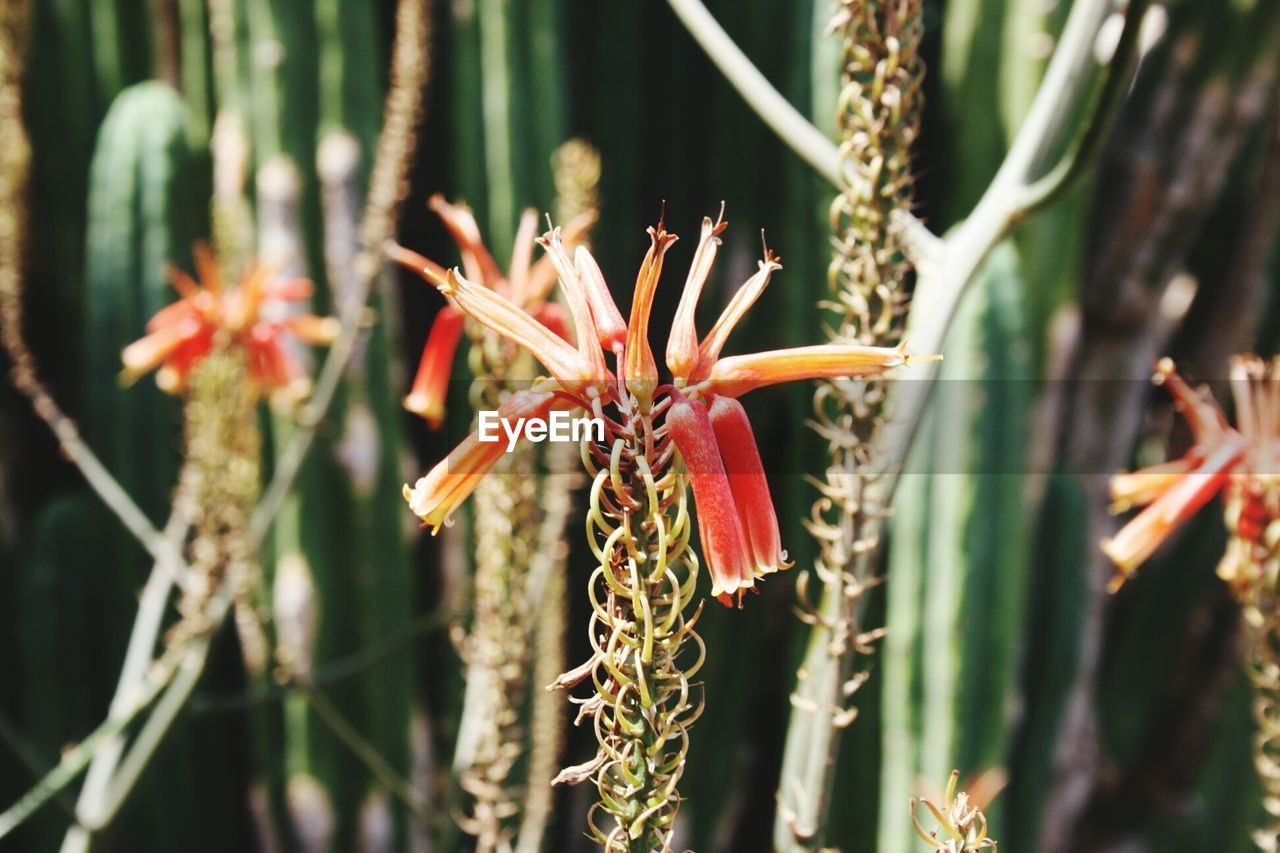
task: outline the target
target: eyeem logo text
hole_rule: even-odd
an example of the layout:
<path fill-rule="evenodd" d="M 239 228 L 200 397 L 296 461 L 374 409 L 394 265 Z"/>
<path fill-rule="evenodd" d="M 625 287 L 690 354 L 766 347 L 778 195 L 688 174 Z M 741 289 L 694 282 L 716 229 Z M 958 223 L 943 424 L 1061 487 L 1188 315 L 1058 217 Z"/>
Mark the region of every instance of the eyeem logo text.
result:
<path fill-rule="evenodd" d="M 502 417 L 497 410 L 481 410 L 478 414 L 478 441 L 489 443 L 498 442 L 505 436 L 507 442 L 506 453 L 512 453 L 519 439 L 524 438 L 536 443 L 546 440 L 554 442 L 580 442 L 586 436 L 597 442 L 603 442 L 605 433 L 603 420 L 597 418 L 587 417 L 572 418 L 567 411 L 552 411 L 549 419 L 521 417 L 513 420 Z"/>

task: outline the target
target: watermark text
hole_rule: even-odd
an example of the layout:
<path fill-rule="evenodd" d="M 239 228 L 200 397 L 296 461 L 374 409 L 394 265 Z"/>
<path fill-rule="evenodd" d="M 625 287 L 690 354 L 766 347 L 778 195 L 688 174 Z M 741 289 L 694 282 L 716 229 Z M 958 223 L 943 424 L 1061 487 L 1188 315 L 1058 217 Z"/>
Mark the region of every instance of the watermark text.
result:
<path fill-rule="evenodd" d="M 521 437 L 537 444 L 544 441 L 577 443 L 586 438 L 603 443 L 605 434 L 604 424 L 601 419 L 590 417 L 572 417 L 568 411 L 552 411 L 549 418 L 517 418 L 513 420 L 502 417 L 497 410 L 481 410 L 478 414 L 478 441 L 492 443 L 507 439 L 506 453 L 512 453 Z"/>

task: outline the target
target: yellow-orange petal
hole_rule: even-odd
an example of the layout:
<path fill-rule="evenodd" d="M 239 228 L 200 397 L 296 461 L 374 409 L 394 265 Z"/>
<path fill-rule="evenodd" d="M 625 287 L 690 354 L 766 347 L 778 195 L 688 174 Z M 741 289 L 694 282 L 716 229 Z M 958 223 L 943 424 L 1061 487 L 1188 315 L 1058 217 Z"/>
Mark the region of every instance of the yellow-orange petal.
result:
<path fill-rule="evenodd" d="M 643 261 L 635 284 L 628 325 L 624 359 L 624 376 L 628 390 L 637 401 L 642 411 L 649 410 L 660 377 L 648 339 L 648 326 L 657 283 L 661 274 L 665 253 L 679 237 L 664 230 L 663 224 L 660 220 L 657 227 L 648 229 L 651 245 Z"/>
<path fill-rule="evenodd" d="M 1182 458 L 1144 468 L 1137 471 L 1113 475 L 1109 483 L 1112 501 L 1111 512 L 1116 513 L 1124 512 L 1133 507 L 1144 506 L 1152 502 L 1180 480 L 1182 476 L 1192 471 L 1203 459 L 1203 454 L 1196 450 Z"/>
<path fill-rule="evenodd" d="M 1186 474 L 1125 525 L 1114 537 L 1101 541 L 1101 549 L 1115 565 L 1118 571 L 1109 588 L 1113 593 L 1144 562 L 1148 559 L 1173 531 L 1207 503 L 1227 482 L 1228 470 L 1243 457 L 1245 442 L 1241 437 L 1235 436 L 1222 443 L 1194 470 Z"/>
<path fill-rule="evenodd" d="M 341 323 L 334 317 L 309 314 L 287 317 L 282 323 L 290 332 L 302 341 L 312 346 L 327 346 L 332 344 L 337 338 L 341 331 Z"/>
<path fill-rule="evenodd" d="M 697 367 L 699 346 L 696 328 L 696 310 L 702 289 L 713 265 L 720 240 L 718 236 L 727 225 L 720 217 L 714 222 L 708 217 L 703 217 L 700 238 L 669 333 L 666 352 L 666 363 L 675 378 L 683 380 L 689 378 Z"/>
<path fill-rule="evenodd" d="M 460 309 L 483 325 L 529 351 L 549 372 L 555 378 L 571 388 L 577 389 L 605 378 L 580 352 L 520 308 L 498 293 L 471 282 L 459 275 L 456 270 L 448 270 L 446 276 L 446 283 L 437 288 L 447 296 L 452 296 Z"/>
<path fill-rule="evenodd" d="M 428 205 L 440 218 L 461 250 L 463 264 L 469 278 L 491 289 L 497 289 L 505 280 L 500 269 L 484 244 L 477 224 L 471 209 L 464 204 L 449 203 L 443 195 L 436 193 L 429 198 Z"/>
<path fill-rule="evenodd" d="M 533 308 L 529 299 L 529 282 L 538 223 L 536 211 L 528 207 L 522 213 L 513 244 L 508 276 L 508 296 L 512 302 L 528 310 Z"/>
<path fill-rule="evenodd" d="M 698 354 L 698 365 L 694 378 L 699 379 L 706 377 L 718 359 L 727 339 L 742 318 L 754 304 L 767 286 L 774 271 L 781 269 L 779 259 L 766 248 L 764 260 L 758 262 L 758 271 L 737 290 L 704 340 L 700 344 Z"/>
<path fill-rule="evenodd" d="M 554 228 L 541 236 L 537 241 L 546 251 L 557 271 L 565 301 L 573 319 L 578 352 L 587 361 L 594 376 L 604 378 L 607 373 L 604 356 L 600 348 L 598 333 L 589 301 L 583 284 L 574 265 L 570 260 L 560 236 L 560 229 Z"/>
<path fill-rule="evenodd" d="M 585 290 L 595 324 L 600 345 L 606 349 L 616 353 L 621 352 L 625 345 L 627 326 L 609 290 L 601 270 L 586 246 L 578 246 L 575 255 L 575 267 Z"/>
<path fill-rule="evenodd" d="M 202 287 L 215 296 L 221 296 L 222 292 L 221 279 L 217 263 L 212 250 L 208 243 L 201 241 L 196 241 L 194 248 L 194 256 L 198 276 Z"/>
<path fill-rule="evenodd" d="M 550 258 L 545 256 L 535 262 L 530 271 L 527 293 L 523 304 L 532 306 L 544 302 L 555 285 L 558 277 Z M 562 240 L 567 249 L 571 249 L 583 243 L 597 220 L 597 213 L 593 210 L 588 210 L 573 219 L 563 227 Z"/>
<path fill-rule="evenodd" d="M 704 385 L 706 392 L 735 397 L 764 386 L 803 379 L 857 377 L 876 375 L 894 367 L 908 363 L 911 359 L 902 348 L 871 347 L 846 344 L 826 344 L 769 351 L 720 359 L 714 364 Z"/>
<path fill-rule="evenodd" d="M 165 268 L 165 276 L 171 283 L 182 299 L 194 299 L 203 289 L 199 283 L 183 269 L 172 264 L 167 264 Z"/>
<path fill-rule="evenodd" d="M 384 242 L 383 251 L 390 259 L 404 267 L 413 271 L 434 287 L 440 287 L 445 283 L 447 270 L 435 262 L 418 253 L 406 248 L 391 240 Z"/>
<path fill-rule="evenodd" d="M 448 524 L 453 511 L 473 492 L 482 478 L 507 451 L 507 440 L 501 435 L 498 441 L 481 441 L 478 429 L 469 435 L 451 453 L 411 487 L 405 484 L 402 494 L 412 510 L 434 534 L 444 525 Z M 513 421 L 519 418 L 546 417 L 556 398 L 553 393 L 531 389 L 513 393 L 499 408 L 499 417 Z"/>
<path fill-rule="evenodd" d="M 183 343 L 198 336 L 202 329 L 202 325 L 198 319 L 189 316 L 177 322 L 162 327 L 125 347 L 121 355 L 123 366 L 119 380 L 125 385 L 131 384 L 144 374 L 156 368 Z"/>

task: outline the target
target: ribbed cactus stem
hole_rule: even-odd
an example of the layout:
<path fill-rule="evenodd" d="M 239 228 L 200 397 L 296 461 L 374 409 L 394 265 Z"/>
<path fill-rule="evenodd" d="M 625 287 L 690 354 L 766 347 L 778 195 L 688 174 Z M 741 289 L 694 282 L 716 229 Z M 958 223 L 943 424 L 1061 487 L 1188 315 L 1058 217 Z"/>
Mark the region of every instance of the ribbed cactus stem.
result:
<path fill-rule="evenodd" d="M 625 423 L 602 443 L 588 442 L 583 446 L 583 459 L 593 479 L 587 525 L 589 544 L 599 562 L 588 584 L 593 613 L 588 631 L 595 654 L 585 663 L 560 677 L 558 686 L 570 686 L 590 678 L 595 690 L 581 705 L 577 721 L 592 719 L 599 746 L 595 759 L 561 772 L 557 782 L 576 783 L 592 778 L 600 796 L 588 815 L 592 832 L 607 851 L 670 850 L 680 798 L 677 788 L 685 766 L 689 727 L 701 713 L 703 703 L 691 693 L 690 681 L 702 664 L 705 649 L 694 628 L 699 610 L 689 614 L 694 597 L 699 564 L 688 544 L 692 531 L 687 496 L 687 475 L 665 436 L 658 438 L 650 415 L 629 413 Z"/>
<path fill-rule="evenodd" d="M 878 473 L 876 438 L 882 419 L 883 385 L 875 381 L 820 382 L 814 400 L 816 430 L 828 444 L 829 464 L 808 524 L 821 549 L 814 571 L 822 586 L 821 600 L 807 614 L 814 627 L 806 658 L 798 672 L 781 782 L 779 815 L 774 840 L 779 849 L 814 849 L 821 845 L 838 742 L 837 733 L 857 715 L 851 697 L 865 680 L 865 673 L 857 673 L 855 660 L 879 634 L 863 625 L 865 591 L 876 583 L 874 560 L 887 507 L 876 505 L 872 486 Z M 822 306 L 832 313 L 833 341 L 880 346 L 898 343 L 909 268 L 896 215 L 911 211 L 910 149 L 918 133 L 922 65 L 918 50 L 923 25 L 920 0 L 839 0 L 830 28 L 842 41 L 842 86 L 835 109 L 840 155 L 848 184 L 831 205 L 829 215 L 837 249 L 828 270 L 830 297 Z"/>

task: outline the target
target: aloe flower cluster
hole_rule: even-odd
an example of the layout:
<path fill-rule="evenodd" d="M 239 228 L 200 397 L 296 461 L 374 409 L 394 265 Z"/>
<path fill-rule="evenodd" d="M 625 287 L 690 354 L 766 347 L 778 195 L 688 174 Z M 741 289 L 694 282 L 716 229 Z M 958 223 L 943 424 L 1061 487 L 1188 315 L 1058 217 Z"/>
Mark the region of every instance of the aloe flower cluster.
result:
<path fill-rule="evenodd" d="M 223 339 L 230 346 L 245 352 L 249 380 L 257 393 L 269 392 L 295 399 L 305 395 L 311 386 L 305 370 L 290 350 L 290 337 L 311 345 L 329 345 L 341 329 L 337 319 L 290 311 L 291 303 L 305 302 L 312 296 L 313 283 L 303 278 L 280 278 L 270 266 L 250 266 L 237 285 L 225 289 L 213 253 L 206 244 L 196 244 L 195 253 L 200 280 L 173 266 L 167 272 L 181 298 L 157 312 L 147 324 L 146 336 L 124 348 L 122 379 L 128 384 L 158 367 L 157 384 L 164 390 L 176 394 L 186 389 L 192 370 Z"/>
<path fill-rule="evenodd" d="M 1217 495 L 1224 499 L 1228 542 L 1217 571 L 1242 607 L 1249 649 L 1248 670 L 1254 689 L 1253 713 L 1258 727 L 1254 744 L 1254 761 L 1263 786 L 1267 822 L 1253 837 L 1261 850 L 1280 850 L 1280 611 L 1276 588 L 1280 573 L 1280 406 L 1280 359 L 1265 361 L 1255 356 L 1238 356 L 1231 361 L 1230 380 L 1236 411 L 1235 427 L 1206 391 L 1193 390 L 1178 374 L 1169 358 L 1159 361 L 1154 380 L 1167 388 L 1190 428 L 1193 441 L 1189 450 L 1178 459 L 1112 477 L 1111 488 L 1115 511 L 1144 507 L 1112 538 L 1103 541 L 1102 548 L 1119 570 L 1110 587 L 1115 590 L 1185 522 Z"/>
<path fill-rule="evenodd" d="M 694 313 L 716 256 L 725 222 L 706 218 L 667 342 L 664 360 L 672 378 L 664 382 L 648 339 L 650 313 L 666 253 L 677 238 L 660 223 L 649 230 L 650 244 L 637 276 L 628 320 L 624 320 L 596 261 L 585 247 L 570 253 L 558 227 L 538 239 L 554 268 L 574 330 L 573 344 L 516 301 L 454 269 L 445 271 L 400 246 L 388 247 L 392 257 L 419 273 L 466 315 L 532 354 L 548 375 L 509 396 L 498 409 L 503 419 L 544 418 L 553 411 L 585 412 L 604 424 L 604 440 L 584 440 L 581 457 L 593 479 L 587 525 L 590 545 L 599 563 L 590 581 L 592 658 L 556 681 L 563 688 L 591 679 L 595 694 L 581 701 L 579 720 L 592 718 L 600 747 L 595 759 L 561 773 L 560 782 L 595 781 L 600 797 L 591 819 L 595 835 L 609 849 L 663 849 L 669 844 L 690 725 L 700 712 L 688 680 L 703 659 L 691 609 L 699 564 L 690 546 L 694 526 L 687 501 L 690 488 L 696 504 L 702 553 L 711 577 L 711 594 L 725 604 L 739 603 L 760 578 L 788 566 L 756 442 L 737 397 L 760 387 L 793 380 L 873 375 L 909 361 L 905 349 L 832 344 L 722 357 L 729 336 L 781 265 L 769 251 L 705 336 L 697 334 Z M 404 494 L 412 510 L 435 533 L 507 452 L 503 442 L 485 442 L 476 430 Z M 697 650 L 692 662 L 682 652 L 690 641 Z"/>
<path fill-rule="evenodd" d="M 611 433 L 625 436 L 637 418 L 666 420 L 652 453 L 670 453 L 674 446 L 683 455 L 700 514 L 703 550 L 713 582 L 712 594 L 727 605 L 755 586 L 755 580 L 784 566 L 785 556 L 778 546 L 777 525 L 754 438 L 736 397 L 761 387 L 795 380 L 874 375 L 909 361 L 904 347 L 885 348 L 846 344 L 816 345 L 721 358 L 721 351 L 734 328 L 763 291 L 779 262 L 767 250 L 757 272 L 739 289 L 705 338 L 699 340 L 693 322 L 698 299 L 710 272 L 725 223 L 703 220 L 701 237 L 667 342 L 666 361 L 673 380 L 663 385 L 647 336 L 650 310 L 665 253 L 677 238 L 660 224 L 650 230 L 651 246 L 637 279 L 629 323 L 624 322 L 593 256 L 580 246 L 571 260 L 558 227 L 539 238 L 553 264 L 576 331 L 576 346 L 499 291 L 473 282 L 458 269 L 442 270 L 423 257 L 397 246 L 388 247 L 393 258 L 425 277 L 462 312 L 531 353 L 551 375 L 512 395 L 498 410 L 504 420 L 544 418 L 553 410 L 585 412 L 603 420 Z M 405 498 L 426 527 L 438 532 L 508 448 L 501 442 L 482 441 L 475 430 L 452 453 L 405 492 Z M 614 356 L 617 374 L 606 366 L 606 352 Z"/>
<path fill-rule="evenodd" d="M 561 337 L 568 337 L 562 306 L 548 299 L 556 285 L 556 270 L 548 257 L 533 261 L 537 222 L 536 212 L 527 209 L 521 217 L 513 247 L 509 272 L 504 274 L 483 241 L 473 213 L 464 205 L 450 203 L 438 194 L 429 198 L 428 205 L 441 219 L 460 249 L 464 269 L 469 280 L 505 298 Z M 410 392 L 403 401 L 406 409 L 423 418 L 436 429 L 442 422 L 453 363 L 464 331 L 465 312 L 452 300 L 435 315 Z M 428 280 L 443 281 L 446 275 L 445 269 L 431 260 L 397 246 L 391 246 L 391 256 L 418 272 L 428 271 Z M 583 240 L 597 218 L 594 211 L 586 211 L 566 226 L 564 240 L 567 247 L 572 248 Z M 486 370 L 477 374 L 478 378 L 492 372 Z M 509 352 L 503 360 L 510 361 Z"/>
<path fill-rule="evenodd" d="M 207 244 L 196 244 L 195 253 L 200 280 L 174 267 L 167 272 L 181 298 L 157 312 L 146 325 L 146 336 L 124 348 L 122 377 L 127 383 L 158 367 L 157 384 L 165 391 L 184 394 L 185 460 L 177 503 L 195 528 L 188 556 L 192 571 L 178 607 L 184 618 L 174 629 L 171 642 L 187 632 L 209 629 L 202 622 L 206 605 L 220 587 L 226 586 L 234 600 L 236 624 L 246 665 L 255 676 L 265 672 L 270 662 L 269 642 L 259 617 L 261 576 L 255 549 L 247 532 L 260 492 L 261 437 L 255 404 L 265 394 L 293 401 L 306 394 L 311 381 L 292 350 L 296 343 L 329 344 L 339 333 L 338 320 L 291 310 L 312 296 L 313 282 L 299 278 L 280 278 L 270 266 L 250 265 L 236 286 L 224 287 L 217 261 Z"/>
<path fill-rule="evenodd" d="M 475 492 L 473 605 L 469 630 L 458 646 L 467 667 L 467 689 L 454 763 L 458 783 L 469 799 L 458 825 L 476 838 L 478 851 L 510 849 L 521 815 L 518 763 L 528 750 L 530 738 L 521 725 L 520 710 L 528 692 L 535 620 L 543 609 L 540 597 L 548 576 L 564 559 L 562 541 L 569 501 L 570 478 L 542 476 L 536 447 L 530 444 L 503 457 Z M 442 422 L 453 364 L 464 333 L 469 339 L 468 362 L 473 379 L 471 401 L 479 409 L 495 409 L 536 375 L 533 358 L 490 329 L 471 321 L 452 303 L 439 310 L 431 326 L 418 371 L 403 406 L 438 429 Z M 471 209 L 435 194 L 428 203 L 457 243 L 466 273 L 488 289 L 508 297 L 561 336 L 568 334 L 560 304 L 548 300 L 557 276 L 549 258 L 533 262 L 536 214 L 528 209 L 521 220 L 507 273 L 502 272 L 486 245 Z M 564 238 L 571 247 L 583 239 L 597 216 L 589 209 L 572 219 Z M 531 785 L 546 785 L 554 771 L 528 761 L 524 774 Z M 404 254 L 416 269 L 444 270 L 429 259 Z M 569 461 L 547 460 L 544 467 L 553 470 Z M 558 665 L 545 679 L 550 680 L 562 668 Z"/>

